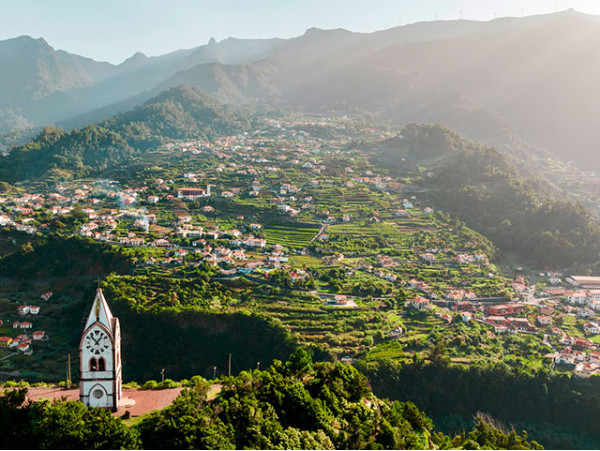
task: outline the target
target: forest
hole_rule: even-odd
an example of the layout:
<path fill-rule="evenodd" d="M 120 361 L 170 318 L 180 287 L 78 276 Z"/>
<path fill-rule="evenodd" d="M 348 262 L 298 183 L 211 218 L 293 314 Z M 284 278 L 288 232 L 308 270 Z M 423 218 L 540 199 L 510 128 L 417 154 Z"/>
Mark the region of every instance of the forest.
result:
<path fill-rule="evenodd" d="M 537 442 L 528 440 L 527 432 L 503 431 L 481 416 L 470 431 L 450 436 L 437 432 L 430 419 L 411 402 L 392 402 L 376 397 L 369 391 L 367 378 L 353 367 L 339 363 L 315 362 L 306 351 L 299 349 L 292 354 L 287 362 L 276 361 L 266 370 L 243 371 L 239 375 L 219 378 L 220 389 L 214 397 L 209 396 L 211 383 L 198 375 L 186 382 L 187 386 L 172 405 L 149 414 L 132 426 L 101 409 L 84 407 L 80 402 L 54 401 L 26 402 L 26 388 L 7 391 L 0 398 L 0 418 L 5 432 L 0 435 L 0 446 L 4 449 L 432 449 L 542 449 Z"/>
<path fill-rule="evenodd" d="M 530 435 L 547 447 L 556 449 L 597 448 L 600 429 L 596 420 L 600 414 L 600 378 L 581 379 L 562 373 L 555 373 L 544 369 L 531 373 L 500 363 L 464 366 L 449 363 L 441 346 L 437 346 L 428 363 L 422 360 L 400 363 L 385 359 L 359 362 L 358 367 L 368 377 L 374 393 L 378 396 L 402 401 L 411 400 L 427 411 L 440 424 L 445 421 L 448 430 L 460 430 L 469 425 L 475 412 L 484 412 L 501 421 L 512 424 L 527 425 Z"/>
<path fill-rule="evenodd" d="M 244 113 L 219 104 L 203 92 L 192 88 L 180 86 L 165 91 L 132 110 L 96 124 L 91 124 L 81 129 L 69 132 L 52 126 L 44 127 L 34 140 L 11 151 L 9 155 L 0 159 L 0 179 L 11 182 L 39 177 L 49 172 L 54 175 L 87 176 L 94 175 L 108 168 L 127 162 L 132 162 L 133 158 L 170 140 L 180 139 L 207 139 L 222 135 L 237 133 L 250 127 L 250 118 Z"/>
<path fill-rule="evenodd" d="M 376 158 L 380 166 L 404 167 L 410 165 L 429 168 L 430 176 L 423 179 L 422 184 L 425 189 L 429 189 L 437 208 L 461 219 L 470 227 L 486 236 L 502 251 L 516 255 L 522 260 L 538 266 L 557 266 L 564 267 L 593 264 L 598 261 L 600 250 L 600 225 L 587 208 L 568 199 L 559 199 L 548 189 L 540 190 L 518 172 L 509 156 L 494 148 L 463 138 L 453 131 L 439 124 L 409 124 L 402 129 L 402 139 L 389 140 L 379 152 Z"/>

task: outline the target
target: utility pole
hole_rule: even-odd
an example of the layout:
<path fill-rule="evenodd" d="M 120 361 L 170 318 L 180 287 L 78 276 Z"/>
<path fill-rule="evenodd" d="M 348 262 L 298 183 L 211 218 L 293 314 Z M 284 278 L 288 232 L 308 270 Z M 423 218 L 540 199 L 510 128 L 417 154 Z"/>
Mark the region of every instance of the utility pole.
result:
<path fill-rule="evenodd" d="M 228 370 L 228 376 L 231 376 L 231 369 L 232 355 L 233 354 L 229 353 L 229 357 Z"/>
<path fill-rule="evenodd" d="M 68 354 L 67 373 L 67 388 L 70 389 L 71 387 L 71 364 L 70 353 Z"/>

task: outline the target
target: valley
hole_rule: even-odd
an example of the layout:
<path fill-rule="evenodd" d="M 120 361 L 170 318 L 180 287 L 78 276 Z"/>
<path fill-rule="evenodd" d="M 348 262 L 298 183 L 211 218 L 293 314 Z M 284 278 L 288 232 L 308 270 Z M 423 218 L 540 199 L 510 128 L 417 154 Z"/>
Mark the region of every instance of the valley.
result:
<path fill-rule="evenodd" d="M 436 177 L 462 149 L 474 146 L 442 128 L 413 128 L 392 132 L 339 117 L 298 117 L 294 119 L 266 119 L 256 130 L 210 139 L 169 140 L 122 165 L 108 166 L 96 174 L 107 178 L 42 178 L 15 183 L 2 194 L 3 241 L 9 246 L 0 264 L 3 280 L 0 334 L 7 343 L 0 361 L 1 372 L 9 377 L 49 381 L 63 379 L 67 353 L 72 353 L 72 366 L 77 367 L 78 332 L 65 326 L 82 315 L 92 287 L 99 282 L 124 324 L 124 364 L 126 381 L 155 380 L 158 366 L 176 380 L 198 375 L 208 378 L 225 373 L 227 353 L 232 352 L 236 371 L 284 358 L 298 345 L 311 349 L 316 357 L 369 365 L 391 360 L 399 365 L 431 364 L 441 358 L 449 363 L 473 367 L 501 364 L 532 375 L 542 370 L 587 377 L 599 367 L 595 300 L 573 300 L 572 293 L 579 290 L 566 279 L 583 265 L 543 267 L 492 242 L 444 209 Z M 418 134 L 425 140 L 397 153 L 403 164 L 381 162 L 377 148 L 402 135 L 405 141 Z M 17 306 L 35 304 L 41 308 L 38 314 L 18 312 Z M 19 329 L 23 319 L 32 326 L 31 331 Z M 453 139 L 454 150 L 439 136 Z M 45 339 L 31 341 L 32 331 Z M 51 297 L 43 301 L 39 296 L 51 292 Z"/>
<path fill-rule="evenodd" d="M 10 432 L 0 438 L 0 447 L 58 448 L 443 449 L 594 449 L 600 446 L 600 172 L 595 143 L 598 65 L 593 57 L 600 32 L 598 17 L 569 10 L 552 14 L 487 20 L 437 20 L 366 32 L 313 28 L 296 37 L 257 39 L 230 38 L 150 57 L 140 51 L 119 64 L 101 62 L 57 49 L 42 38 L 23 36 L 0 41 L 0 385 L 0 419 Z M 121 388 L 154 404 L 158 408 L 122 404 Z M 80 398 L 83 403 L 58 399 L 57 392 Z M 55 401 L 26 397 L 51 392 Z"/>

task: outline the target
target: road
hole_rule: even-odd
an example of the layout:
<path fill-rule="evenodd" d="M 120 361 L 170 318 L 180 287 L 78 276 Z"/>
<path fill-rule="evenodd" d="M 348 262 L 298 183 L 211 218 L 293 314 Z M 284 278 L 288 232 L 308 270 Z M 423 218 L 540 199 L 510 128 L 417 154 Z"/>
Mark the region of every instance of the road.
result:
<path fill-rule="evenodd" d="M 329 225 L 330 224 L 322 224 L 320 229 L 316 235 L 312 238 L 303 250 L 302 252 L 305 253 L 310 245 L 322 234 L 326 231 Z"/>

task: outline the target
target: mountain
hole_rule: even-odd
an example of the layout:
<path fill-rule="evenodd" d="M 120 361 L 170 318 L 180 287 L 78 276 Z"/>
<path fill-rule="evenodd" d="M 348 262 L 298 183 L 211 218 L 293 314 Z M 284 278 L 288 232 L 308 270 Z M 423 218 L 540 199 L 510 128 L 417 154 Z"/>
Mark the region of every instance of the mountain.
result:
<path fill-rule="evenodd" d="M 231 134 L 239 132 L 249 127 L 249 118 L 239 111 L 223 106 L 204 93 L 189 87 L 176 87 L 162 93 L 130 111 L 111 118 L 97 124 L 92 124 L 80 129 L 69 132 L 55 127 L 46 127 L 34 140 L 23 146 L 16 148 L 7 156 L 0 159 L 0 176 L 2 180 L 13 181 L 38 177 L 52 171 L 62 175 L 75 174 L 82 175 L 93 174 L 131 159 L 169 139 L 211 138 L 223 134 Z"/>
<path fill-rule="evenodd" d="M 573 160 L 581 167 L 600 170 L 600 158 L 596 157 L 595 130 L 598 124 L 595 108 L 600 99 L 596 81 L 600 75 L 600 59 L 592 57 L 597 53 L 595 44 L 600 38 L 600 19 L 570 10 L 561 13 L 519 18 L 505 18 L 484 22 L 462 20 L 425 22 L 369 33 L 311 28 L 301 36 L 290 39 L 228 39 L 155 57 L 137 53 L 119 65 L 101 63 L 52 49 L 45 41 L 24 37 L 0 42 L 0 92 L 5 112 L 0 119 L 0 130 L 61 122 L 68 126 L 82 126 L 86 120 L 102 120 L 140 104 L 167 88 L 183 84 L 199 88 L 227 103 L 266 103 L 279 102 L 310 111 L 364 112 L 386 122 L 441 122 L 472 138 L 491 144 L 499 144 L 516 135 L 537 146 L 545 147 L 565 161 Z"/>

